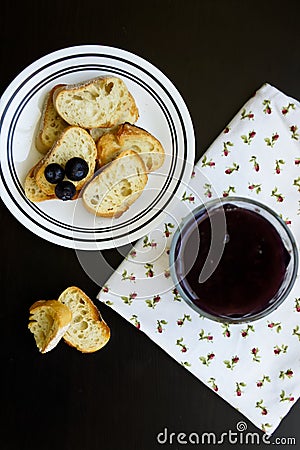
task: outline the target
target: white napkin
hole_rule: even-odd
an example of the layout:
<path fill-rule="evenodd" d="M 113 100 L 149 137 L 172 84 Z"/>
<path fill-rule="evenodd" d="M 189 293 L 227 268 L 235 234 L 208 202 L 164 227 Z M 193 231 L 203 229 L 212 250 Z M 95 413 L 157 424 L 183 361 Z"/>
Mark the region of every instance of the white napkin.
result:
<path fill-rule="evenodd" d="M 275 311 L 264 319 L 246 324 L 228 326 L 201 317 L 180 298 L 170 277 L 168 251 L 174 231 L 181 219 L 192 209 L 211 198 L 234 195 L 252 198 L 267 205 L 280 214 L 292 230 L 298 246 L 300 238 L 300 103 L 266 83 L 256 93 L 241 109 L 196 165 L 192 178 L 172 216 L 166 216 L 165 221 L 149 235 L 142 238 L 101 290 L 98 297 L 103 302 L 109 305 L 166 351 L 171 356 L 267 434 L 273 433 L 300 395 L 300 296 L 299 273 L 293 288 L 285 302 Z"/>

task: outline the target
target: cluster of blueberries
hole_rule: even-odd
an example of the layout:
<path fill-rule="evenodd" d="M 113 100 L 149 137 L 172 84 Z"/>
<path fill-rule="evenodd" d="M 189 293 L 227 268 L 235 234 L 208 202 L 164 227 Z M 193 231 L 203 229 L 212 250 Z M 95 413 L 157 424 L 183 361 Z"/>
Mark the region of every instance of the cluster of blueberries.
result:
<path fill-rule="evenodd" d="M 64 201 L 70 200 L 75 196 L 76 192 L 76 188 L 72 181 L 79 181 L 85 178 L 89 171 L 89 167 L 87 162 L 82 158 L 78 157 L 74 157 L 67 161 L 64 169 L 59 163 L 52 163 L 48 165 L 45 169 L 44 174 L 47 181 L 52 184 L 55 184 L 55 195 L 60 199 Z M 69 180 L 63 180 L 66 176 Z"/>

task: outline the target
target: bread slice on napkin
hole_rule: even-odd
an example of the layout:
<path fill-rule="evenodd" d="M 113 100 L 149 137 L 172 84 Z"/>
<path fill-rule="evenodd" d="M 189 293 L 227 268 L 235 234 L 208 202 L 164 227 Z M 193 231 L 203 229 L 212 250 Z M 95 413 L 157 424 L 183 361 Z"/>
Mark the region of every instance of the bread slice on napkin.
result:
<path fill-rule="evenodd" d="M 56 346 L 71 324 L 72 314 L 69 308 L 56 300 L 39 300 L 32 305 L 29 310 L 30 314 L 28 328 L 34 335 L 37 346 L 41 353 L 45 353 L 51 350 Z"/>
<path fill-rule="evenodd" d="M 123 123 L 101 136 L 97 143 L 97 151 L 98 149 L 97 160 L 100 167 L 110 162 L 118 156 L 123 151 L 131 149 L 138 153 L 143 160 L 148 173 L 154 171 L 161 167 L 164 162 L 165 154 L 163 147 L 158 139 L 155 138 L 152 134 L 145 130 L 129 123 Z"/>
<path fill-rule="evenodd" d="M 55 108 L 53 102 L 53 95 L 56 90 L 64 86 L 62 83 L 53 87 L 50 92 L 48 92 L 45 98 L 42 110 L 42 114 L 40 119 L 35 141 L 36 147 L 39 152 L 44 154 L 50 149 L 61 133 L 68 125 L 58 113 Z"/>
<path fill-rule="evenodd" d="M 71 125 L 76 125 L 87 129 L 98 128 L 109 128 L 125 121 L 135 123 L 139 115 L 137 106 L 134 99 L 123 80 L 117 77 L 111 76 L 98 77 L 81 83 L 66 86 L 56 90 L 53 97 L 54 105 L 57 111 L 62 118 Z"/>
<path fill-rule="evenodd" d="M 83 180 L 73 182 L 78 192 L 88 180 L 93 176 L 95 169 L 97 150 L 96 145 L 93 139 L 87 131 L 80 127 L 74 126 L 68 126 L 61 134 L 59 138 L 37 165 L 34 171 L 35 182 L 46 195 L 55 195 L 55 185 L 48 182 L 44 176 L 44 172 L 47 165 L 51 163 L 58 163 L 64 168 L 68 160 L 74 157 L 79 157 L 84 159 L 88 163 L 89 171 L 87 175 Z"/>
<path fill-rule="evenodd" d="M 88 184 L 84 189 L 82 195 L 83 205 L 91 212 L 97 216 L 106 217 L 120 217 L 137 199 L 142 193 L 147 183 L 148 178 L 144 162 L 136 152 L 131 150 L 127 150 L 120 153 L 119 156 L 101 170 Z"/>
<path fill-rule="evenodd" d="M 110 338 L 110 329 L 101 316 L 99 311 L 92 301 L 82 290 L 75 286 L 71 286 L 61 293 L 58 300 L 60 302 L 71 310 L 73 318 L 70 326 L 64 336 L 65 342 L 83 353 L 89 353 L 94 352 L 102 348 L 107 343 Z"/>

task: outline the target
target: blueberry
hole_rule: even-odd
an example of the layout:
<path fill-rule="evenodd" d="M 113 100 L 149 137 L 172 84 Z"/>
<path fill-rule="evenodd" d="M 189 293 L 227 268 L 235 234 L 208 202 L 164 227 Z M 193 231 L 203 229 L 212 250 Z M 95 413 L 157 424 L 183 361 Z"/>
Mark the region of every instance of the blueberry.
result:
<path fill-rule="evenodd" d="M 55 187 L 55 193 L 58 198 L 64 201 L 69 200 L 70 200 L 74 197 L 76 193 L 76 189 L 74 184 L 72 182 L 68 181 L 60 181 Z"/>
<path fill-rule="evenodd" d="M 89 171 L 89 167 L 87 162 L 82 158 L 78 157 L 74 157 L 67 161 L 67 162 L 65 166 L 65 171 L 67 178 L 68 178 L 73 181 L 79 181 L 85 178 L 87 175 Z"/>
<path fill-rule="evenodd" d="M 56 184 L 64 179 L 65 173 L 63 167 L 56 163 L 52 163 L 45 167 L 45 169 L 44 174 L 47 181 L 52 184 Z"/>

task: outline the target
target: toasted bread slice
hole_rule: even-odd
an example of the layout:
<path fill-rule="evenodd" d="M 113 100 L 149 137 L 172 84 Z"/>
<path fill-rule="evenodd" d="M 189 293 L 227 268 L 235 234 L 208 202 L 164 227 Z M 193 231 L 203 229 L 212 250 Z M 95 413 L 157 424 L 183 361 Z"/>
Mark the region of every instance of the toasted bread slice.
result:
<path fill-rule="evenodd" d="M 100 167 L 110 162 L 123 151 L 130 149 L 135 151 L 143 159 L 146 168 L 148 172 L 156 171 L 164 163 L 165 153 L 160 141 L 147 131 L 134 125 L 128 123 L 124 123 L 116 127 L 99 138 L 97 145 L 98 154 L 97 159 Z"/>
<path fill-rule="evenodd" d="M 38 131 L 37 132 L 35 141 L 36 147 L 39 152 L 44 154 L 50 149 L 61 133 L 69 124 L 63 120 L 56 110 L 53 103 L 53 93 L 59 88 L 60 88 L 66 85 L 60 84 L 53 87 L 50 92 L 46 95 L 43 106 L 42 113 L 39 123 Z"/>
<path fill-rule="evenodd" d="M 67 306 L 56 300 L 41 300 L 34 303 L 29 309 L 30 315 L 28 327 L 30 331 L 34 334 L 36 344 L 41 353 L 45 353 L 51 350 L 56 346 L 71 324 L 72 316 L 71 310 Z"/>
<path fill-rule="evenodd" d="M 95 142 L 97 143 L 100 137 L 104 135 L 104 134 L 112 131 L 116 127 L 112 127 L 110 128 L 93 128 L 89 130 L 90 133 Z"/>
<path fill-rule="evenodd" d="M 106 217 L 120 217 L 141 194 L 146 185 L 148 179 L 144 162 L 137 153 L 131 150 L 121 152 L 119 156 L 97 174 L 84 189 L 82 195 L 83 204 L 88 210 L 97 216 Z"/>
<path fill-rule="evenodd" d="M 57 197 L 54 195 L 48 195 L 46 194 L 40 189 L 35 180 L 34 173 L 36 166 L 33 166 L 28 173 L 25 179 L 25 183 L 24 188 L 26 197 L 32 202 L 39 202 L 52 199 L 54 199 Z"/>
<path fill-rule="evenodd" d="M 58 301 L 67 306 L 71 310 L 73 318 L 70 326 L 64 336 L 65 342 L 83 353 L 89 353 L 94 352 L 102 348 L 110 339 L 110 329 L 101 316 L 99 311 L 92 301 L 82 290 L 75 286 L 71 286 L 60 294 Z"/>
<path fill-rule="evenodd" d="M 87 129 L 98 128 L 109 128 L 125 121 L 135 123 L 139 115 L 137 106 L 134 99 L 128 90 L 123 80 L 113 76 L 107 76 L 105 77 L 98 77 L 79 84 L 69 85 L 56 89 L 53 98 L 54 106 L 61 117 L 71 125 L 77 125 Z"/>
<path fill-rule="evenodd" d="M 80 191 L 84 184 L 93 176 L 95 169 L 97 150 L 95 142 L 87 131 L 79 127 L 73 126 L 68 126 L 62 133 L 59 138 L 41 161 L 37 165 L 34 171 L 35 182 L 46 195 L 55 195 L 55 185 L 48 182 L 44 176 L 44 172 L 47 165 L 51 163 L 57 163 L 64 167 L 68 160 L 74 157 L 81 157 L 89 164 L 89 171 L 86 177 L 80 181 L 73 181 L 77 191 Z"/>

